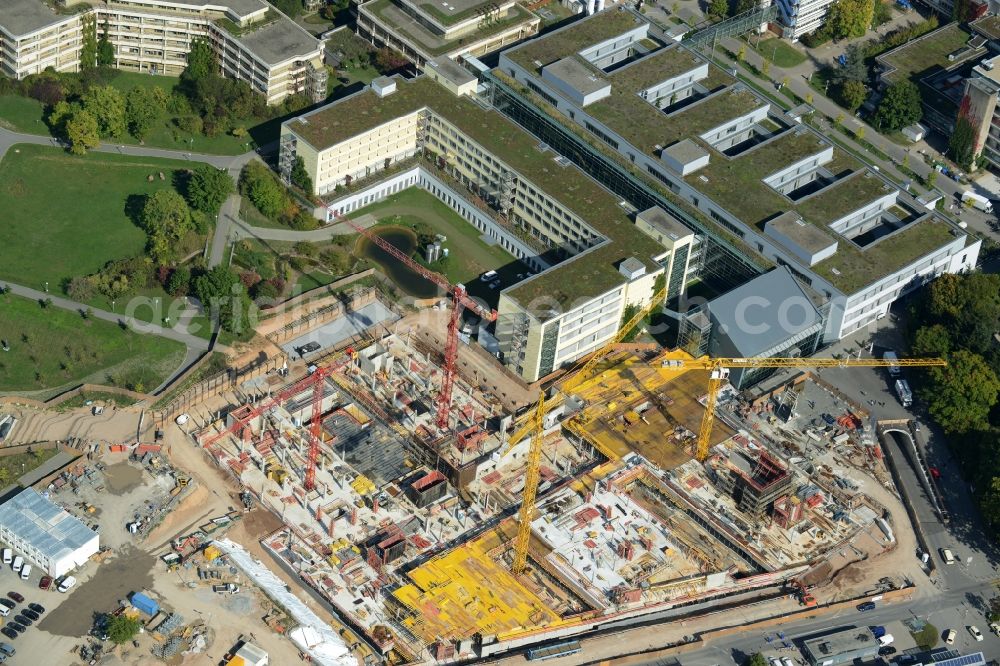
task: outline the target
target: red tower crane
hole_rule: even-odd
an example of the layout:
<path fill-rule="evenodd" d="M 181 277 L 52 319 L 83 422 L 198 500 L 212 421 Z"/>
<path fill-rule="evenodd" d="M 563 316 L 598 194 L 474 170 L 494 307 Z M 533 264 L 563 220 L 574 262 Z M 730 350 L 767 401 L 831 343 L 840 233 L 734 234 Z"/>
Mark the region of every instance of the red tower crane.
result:
<path fill-rule="evenodd" d="M 443 276 L 422 266 L 383 238 L 358 225 L 349 218 L 335 211 L 331 211 L 335 219 L 344 222 L 388 254 L 443 290 L 451 294 L 453 301 L 453 308 L 449 319 L 444 356 L 443 375 L 440 392 L 435 401 L 437 427 L 447 430 L 452 399 L 452 393 L 456 372 L 456 363 L 458 348 L 458 335 L 460 316 L 463 308 L 468 308 L 484 319 L 495 322 L 497 315 L 495 310 L 488 311 L 467 295 L 463 285 L 453 285 Z"/>
<path fill-rule="evenodd" d="M 265 412 L 307 390 L 312 387 L 312 406 L 309 436 L 308 463 L 303 485 L 306 490 L 315 489 L 315 473 L 320 449 L 323 388 L 325 378 L 344 367 L 354 355 L 350 347 L 347 351 L 347 357 L 334 364 L 320 367 L 306 377 L 285 388 L 259 404 L 244 415 L 234 418 L 234 422 L 221 431 L 210 436 L 202 441 L 203 448 L 209 448 L 225 436 L 238 432 L 249 426 L 251 422 Z"/>

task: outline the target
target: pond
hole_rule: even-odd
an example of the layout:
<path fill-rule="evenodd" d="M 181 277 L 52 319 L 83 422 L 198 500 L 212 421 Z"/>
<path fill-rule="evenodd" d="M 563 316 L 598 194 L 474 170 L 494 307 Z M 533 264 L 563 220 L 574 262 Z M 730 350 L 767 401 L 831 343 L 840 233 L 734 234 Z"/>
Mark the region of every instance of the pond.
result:
<path fill-rule="evenodd" d="M 415 298 L 433 298 L 439 295 L 438 287 L 363 236 L 358 241 L 356 252 L 360 257 L 374 261 L 381 269 L 399 288 L 403 292 Z M 417 235 L 408 228 L 394 226 L 372 228 L 372 233 L 376 234 L 407 255 L 412 256 L 417 249 Z"/>

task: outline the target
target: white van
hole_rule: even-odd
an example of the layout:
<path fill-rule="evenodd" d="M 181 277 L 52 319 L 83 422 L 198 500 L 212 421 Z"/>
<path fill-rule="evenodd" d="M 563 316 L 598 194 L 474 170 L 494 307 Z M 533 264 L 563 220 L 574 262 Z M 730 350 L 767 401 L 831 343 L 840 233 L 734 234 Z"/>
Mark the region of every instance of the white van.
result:
<path fill-rule="evenodd" d="M 10 614 L 11 610 L 11 609 L 4 605 L 0 604 L 0 617 L 6 617 Z"/>
<path fill-rule="evenodd" d="M 941 550 L 941 554 L 943 559 L 946 564 L 950 565 L 954 564 L 956 560 L 951 550 L 946 548 Z"/>
<path fill-rule="evenodd" d="M 891 377 L 897 377 L 902 373 L 898 364 L 898 357 L 896 353 L 890 350 L 885 352 L 883 355 L 883 360 L 890 364 L 887 368 L 888 372 Z"/>
<path fill-rule="evenodd" d="M 59 592 L 66 592 L 75 585 L 76 579 L 72 576 L 67 576 L 59 583 L 57 588 Z"/>
<path fill-rule="evenodd" d="M 12 549 L 8 548 L 4 548 L 2 551 L 2 562 L 7 565 L 11 564 L 13 560 L 13 553 Z"/>
<path fill-rule="evenodd" d="M 13 561 L 12 566 L 12 570 L 19 573 L 24 563 L 24 559 L 20 556 L 16 556 Z"/>
<path fill-rule="evenodd" d="M 22 568 L 20 572 L 20 578 L 23 580 L 27 580 L 30 576 L 32 569 L 32 565 L 26 563 Z"/>

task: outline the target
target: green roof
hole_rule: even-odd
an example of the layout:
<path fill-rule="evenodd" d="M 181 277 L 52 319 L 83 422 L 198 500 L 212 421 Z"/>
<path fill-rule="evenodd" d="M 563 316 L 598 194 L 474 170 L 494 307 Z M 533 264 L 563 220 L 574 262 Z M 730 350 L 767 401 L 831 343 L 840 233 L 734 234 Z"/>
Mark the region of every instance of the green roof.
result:
<path fill-rule="evenodd" d="M 519 5 L 512 6 L 504 17 L 470 33 L 465 33 L 456 38 L 446 39 L 443 35 L 433 33 L 408 14 L 392 0 L 375 0 L 363 4 L 362 9 L 371 13 L 388 29 L 407 41 L 415 48 L 432 57 L 449 53 L 497 34 L 519 24 L 531 21 L 541 21 L 533 13 Z"/>
<path fill-rule="evenodd" d="M 470 138 L 579 217 L 609 241 L 582 257 L 570 258 L 552 269 L 504 292 L 524 306 L 543 295 L 566 306 L 580 297 L 597 296 L 626 281 L 616 268 L 625 258 L 636 257 L 651 271 L 658 267 L 651 257 L 665 252 L 661 245 L 638 229 L 613 194 L 573 166 L 561 166 L 555 162 L 556 153 L 540 150 L 538 140 L 498 112 L 484 109 L 464 97 L 456 97 L 425 76 L 411 81 L 396 80 L 398 90 L 382 99 L 369 89 L 305 115 L 307 122 L 288 121 L 285 125 L 314 147 L 321 150 L 395 118 L 426 108 L 449 122 Z"/>
<path fill-rule="evenodd" d="M 841 237 L 837 252 L 831 257 L 813 266 L 812 270 L 846 293 L 852 293 L 869 283 L 872 275 L 883 275 L 889 270 L 895 270 L 915 261 L 954 239 L 951 226 L 944 220 L 934 216 L 928 216 L 923 220 L 912 223 L 900 231 L 861 251 Z"/>
<path fill-rule="evenodd" d="M 608 11 L 601 13 L 602 21 L 584 20 L 525 43 L 512 50 L 504 52 L 508 57 L 527 69 L 538 72 L 544 66 L 580 51 L 598 42 L 606 40 L 638 27 L 641 23 L 634 15 L 627 11 Z"/>
<path fill-rule="evenodd" d="M 951 23 L 899 47 L 887 53 L 877 57 L 877 62 L 891 69 L 882 74 L 882 78 L 892 83 L 908 79 L 915 83 L 937 69 L 949 69 L 965 58 L 949 61 L 948 56 L 964 46 L 970 38 L 970 34 L 960 23 Z M 973 55 L 977 50 L 970 50 L 969 55 Z"/>
<path fill-rule="evenodd" d="M 705 98 L 668 115 L 638 95 L 644 89 L 698 66 L 702 61 L 681 45 L 671 44 L 605 74 L 611 82 L 611 95 L 587 106 L 583 111 L 602 123 L 634 147 L 653 157 L 660 156 L 656 146 L 666 147 L 685 139 L 697 139 L 710 153 L 710 163 L 684 180 L 749 226 L 762 232 L 766 221 L 789 210 L 796 210 L 805 220 L 840 241 L 836 255 L 812 269 L 847 294 L 878 277 L 903 266 L 948 240 L 946 223 L 916 222 L 886 241 L 861 248 L 827 228 L 830 223 L 861 208 L 893 190 L 883 179 L 867 171 L 859 161 L 835 147 L 833 160 L 824 166 L 840 179 L 819 192 L 795 202 L 763 183 L 762 179 L 828 147 L 826 142 L 811 130 L 791 131 L 730 159 L 695 137 L 739 116 L 769 104 L 715 65 L 709 65 L 709 75 L 698 83 L 711 93 Z M 603 12 L 504 52 L 511 60 L 536 73 L 545 65 L 584 50 L 598 42 L 620 35 L 640 24 L 632 13 Z M 915 54 L 897 57 L 899 49 L 882 57 L 900 67 L 905 76 L 948 62 L 947 55 L 964 46 L 970 35 L 956 23 L 913 43 L 928 42 Z M 563 122 L 577 128 L 560 114 L 553 114 Z M 641 176 L 657 185 L 647 173 Z M 831 269 L 844 266 L 837 274 Z M 530 91 L 521 92 L 537 99 Z"/>

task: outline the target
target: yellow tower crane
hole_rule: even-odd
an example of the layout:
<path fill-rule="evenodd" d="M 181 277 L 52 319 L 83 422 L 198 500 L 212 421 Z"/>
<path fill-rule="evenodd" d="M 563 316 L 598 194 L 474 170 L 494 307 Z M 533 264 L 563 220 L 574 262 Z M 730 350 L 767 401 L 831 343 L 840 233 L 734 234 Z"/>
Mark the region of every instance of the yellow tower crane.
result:
<path fill-rule="evenodd" d="M 702 357 L 695 359 L 669 359 L 662 362 L 663 367 L 682 370 L 693 369 L 708 370 L 710 374 L 707 399 L 696 445 L 696 457 L 700 462 L 707 458 L 710 448 L 710 439 L 714 421 L 714 415 L 718 392 L 723 382 L 728 378 L 730 370 L 734 368 L 801 368 L 874 367 L 918 367 L 945 366 L 946 362 L 939 358 L 896 359 L 896 360 L 848 358 L 844 359 L 828 358 L 782 358 L 774 357 L 752 358 L 716 358 Z"/>
<path fill-rule="evenodd" d="M 543 390 L 528 420 L 509 439 L 505 455 L 515 445 L 530 434 L 531 438 L 522 501 L 518 517 L 518 530 L 515 541 L 512 571 L 515 575 L 521 574 L 526 566 L 531 532 L 530 526 L 540 475 L 540 468 L 544 435 L 544 418 L 547 410 L 557 405 L 561 394 L 557 394 L 556 399 L 547 403 Z M 597 363 L 613 350 L 615 346 L 666 298 L 666 286 L 655 294 L 650 302 L 621 327 L 615 336 L 583 362 L 568 372 L 563 387 L 576 386 L 582 381 L 589 377 Z"/>

